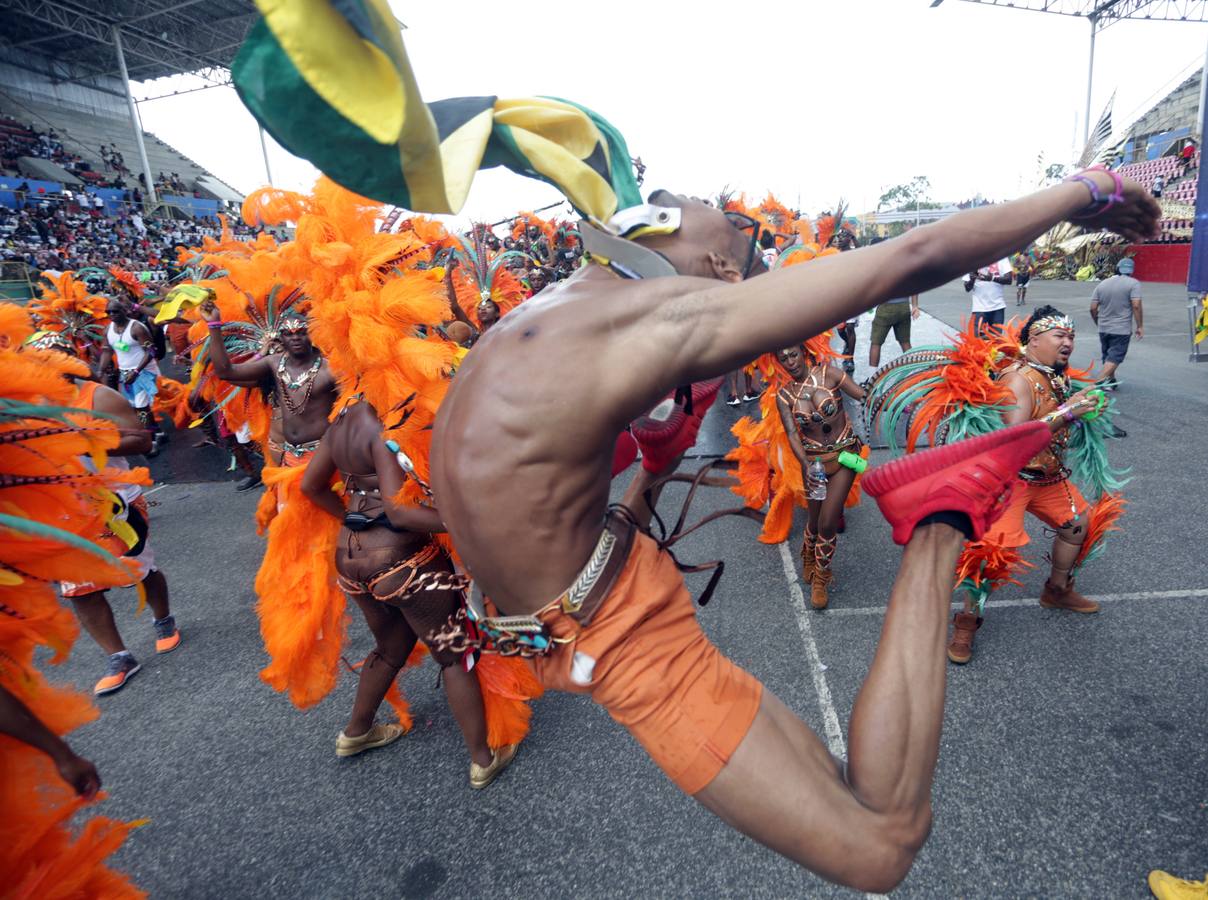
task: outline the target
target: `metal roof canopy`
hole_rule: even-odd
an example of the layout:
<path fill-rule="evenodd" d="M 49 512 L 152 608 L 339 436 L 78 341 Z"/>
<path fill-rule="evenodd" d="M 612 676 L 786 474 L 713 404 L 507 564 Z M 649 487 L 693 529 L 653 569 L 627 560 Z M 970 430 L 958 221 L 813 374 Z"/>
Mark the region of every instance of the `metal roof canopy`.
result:
<path fill-rule="evenodd" d="M 1124 19 L 1143 21 L 1208 22 L 1208 0 L 963 0 L 969 2 L 998 7 L 1085 18 L 1091 25 L 1084 127 L 1084 141 L 1089 143 L 1091 104 L 1094 68 L 1095 40 L 1097 33 Z M 1208 53 L 1201 79 L 1200 113 L 1197 117 L 1197 130 L 1202 122 L 1208 88 Z M 931 9 L 941 5 L 945 0 L 932 0 Z"/>
<path fill-rule="evenodd" d="M 0 44 L 0 58 L 30 68 L 29 56 L 10 54 L 12 50 L 43 57 L 50 68 L 40 73 L 59 83 L 80 83 L 111 92 L 109 88 L 92 83 L 99 77 L 123 75 L 115 59 L 114 28 L 118 29 L 130 80 L 143 81 L 190 72 L 216 85 L 230 82 L 229 67 L 257 15 L 252 0 L 0 0 L 0 19 L 5 23 Z"/>
<path fill-rule="evenodd" d="M 147 158 L 141 122 L 129 83 L 185 73 L 197 74 L 213 87 L 230 83 L 229 67 L 257 15 L 251 0 L 0 0 L 0 17 L 5 23 L 0 59 L 38 72 L 57 83 L 76 83 L 125 97 L 144 178 L 144 201 L 149 210 L 158 205 L 152 172 Z M 124 89 L 121 94 L 96 80 L 119 75 Z M 34 60 L 45 60 L 49 70 L 39 70 Z"/>
<path fill-rule="evenodd" d="M 1087 18 L 1099 32 L 1122 19 L 1165 21 L 1188 21 L 1201 22 L 1208 21 L 1208 0 L 964 0 L 972 2 L 1001 7 Z"/>

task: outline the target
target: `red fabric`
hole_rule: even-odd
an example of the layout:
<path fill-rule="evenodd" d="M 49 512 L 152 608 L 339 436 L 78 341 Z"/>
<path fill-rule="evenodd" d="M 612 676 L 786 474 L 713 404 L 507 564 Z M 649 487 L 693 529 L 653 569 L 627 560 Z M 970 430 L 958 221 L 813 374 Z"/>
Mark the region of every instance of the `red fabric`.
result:
<path fill-rule="evenodd" d="M 1189 271 L 1192 243 L 1160 243 L 1135 245 L 1129 246 L 1129 252 L 1135 259 L 1135 268 L 1134 277 L 1143 282 L 1174 283 L 1186 284 Z"/>

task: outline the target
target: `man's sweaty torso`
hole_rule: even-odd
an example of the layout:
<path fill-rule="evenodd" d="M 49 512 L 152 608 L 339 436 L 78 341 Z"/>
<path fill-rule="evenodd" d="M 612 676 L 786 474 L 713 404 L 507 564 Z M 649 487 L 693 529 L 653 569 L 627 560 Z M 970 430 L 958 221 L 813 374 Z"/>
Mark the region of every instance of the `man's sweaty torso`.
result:
<path fill-rule="evenodd" d="M 662 329 L 651 325 L 676 313 L 676 297 L 711 283 L 692 278 L 667 278 L 646 282 L 622 281 L 599 269 L 588 269 L 511 311 L 483 337 L 457 374 L 437 416 L 432 447 L 433 491 L 455 545 L 480 589 L 506 614 L 530 614 L 556 598 L 570 585 L 591 554 L 602 529 L 608 501 L 613 444 L 621 429 L 662 397 L 675 353 L 673 348 L 657 346 Z"/>

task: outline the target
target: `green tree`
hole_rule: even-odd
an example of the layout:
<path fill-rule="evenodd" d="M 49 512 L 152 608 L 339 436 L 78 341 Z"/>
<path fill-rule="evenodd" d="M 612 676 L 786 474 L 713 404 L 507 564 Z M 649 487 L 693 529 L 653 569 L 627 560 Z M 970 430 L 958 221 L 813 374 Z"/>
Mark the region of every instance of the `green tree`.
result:
<path fill-rule="evenodd" d="M 899 210 L 915 209 L 917 204 L 924 205 L 931 188 L 929 180 L 926 176 L 915 176 L 911 181 L 890 188 L 881 195 L 877 207 L 878 211 L 887 207 Z"/>

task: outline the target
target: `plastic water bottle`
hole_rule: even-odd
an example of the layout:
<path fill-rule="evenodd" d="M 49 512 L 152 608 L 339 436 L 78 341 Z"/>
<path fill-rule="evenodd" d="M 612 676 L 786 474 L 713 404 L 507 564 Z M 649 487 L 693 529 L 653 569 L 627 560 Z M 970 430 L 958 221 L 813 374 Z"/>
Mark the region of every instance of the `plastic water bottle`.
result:
<path fill-rule="evenodd" d="M 808 470 L 810 482 L 808 494 L 808 499 L 820 501 L 825 499 L 827 495 L 827 476 L 824 467 L 819 458 L 815 458 L 810 464 Z"/>

